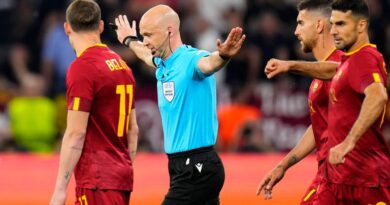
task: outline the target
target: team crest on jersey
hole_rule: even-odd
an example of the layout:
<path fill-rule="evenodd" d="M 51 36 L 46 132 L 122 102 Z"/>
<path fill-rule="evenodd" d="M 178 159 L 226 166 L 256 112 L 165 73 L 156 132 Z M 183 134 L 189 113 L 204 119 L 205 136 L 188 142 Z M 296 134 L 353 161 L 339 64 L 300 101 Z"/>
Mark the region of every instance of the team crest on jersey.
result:
<path fill-rule="evenodd" d="M 168 100 L 170 103 L 173 99 L 175 94 L 175 86 L 174 82 L 165 82 L 162 84 L 163 90 L 163 94 L 167 101 Z"/>

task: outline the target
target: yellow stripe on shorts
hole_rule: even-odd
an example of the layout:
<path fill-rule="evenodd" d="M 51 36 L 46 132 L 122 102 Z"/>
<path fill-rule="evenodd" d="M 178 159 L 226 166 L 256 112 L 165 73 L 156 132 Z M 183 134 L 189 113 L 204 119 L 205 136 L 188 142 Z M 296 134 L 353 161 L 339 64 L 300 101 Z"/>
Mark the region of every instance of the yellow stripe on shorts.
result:
<path fill-rule="evenodd" d="M 316 189 L 312 189 L 305 197 L 303 201 L 306 202 L 316 191 Z"/>
<path fill-rule="evenodd" d="M 378 73 L 373 73 L 373 77 L 375 82 L 381 83 L 381 81 L 380 77 Z"/>
<path fill-rule="evenodd" d="M 76 111 L 80 110 L 79 109 L 80 99 L 79 97 L 75 97 L 73 103 L 73 108 L 72 109 Z"/>

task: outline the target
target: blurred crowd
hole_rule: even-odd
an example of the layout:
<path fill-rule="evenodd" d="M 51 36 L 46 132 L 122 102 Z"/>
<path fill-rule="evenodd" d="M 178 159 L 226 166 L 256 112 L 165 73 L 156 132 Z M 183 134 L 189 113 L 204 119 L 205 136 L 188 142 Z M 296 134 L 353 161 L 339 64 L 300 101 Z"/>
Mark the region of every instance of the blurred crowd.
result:
<path fill-rule="evenodd" d="M 216 50 L 216 38 L 224 39 L 232 27 L 241 26 L 248 37 L 241 52 L 226 67 L 217 73 L 219 133 L 217 147 L 220 151 L 233 152 L 253 152 L 286 151 L 292 148 L 306 129 L 310 122 L 307 106 L 307 92 L 311 79 L 289 74 L 268 81 L 263 72 L 265 64 L 270 58 L 314 60 L 312 56 L 302 52 L 294 34 L 297 12 L 296 8 L 297 0 L 97 0 L 102 10 L 102 18 L 106 25 L 120 14 L 126 14 L 130 20 L 138 21 L 146 10 L 157 4 L 167 4 L 177 11 L 181 19 L 181 28 L 183 43 L 209 51 Z M 0 84 L 0 151 L 52 152 L 57 150 L 66 125 L 65 79 L 68 66 L 76 57 L 63 30 L 63 24 L 65 20 L 65 10 L 69 0 L 0 0 Z M 163 139 L 160 117 L 157 105 L 156 84 L 153 71 L 140 62 L 131 51 L 123 46 L 117 41 L 115 32 L 107 26 L 102 35 L 102 41 L 121 55 L 133 70 L 137 81 L 136 103 L 137 115 L 140 129 L 139 146 L 141 151 L 159 152 L 163 151 Z M 371 40 L 385 56 L 386 62 L 390 61 L 390 13 L 385 12 L 390 9 L 390 0 L 367 0 L 371 13 L 370 32 Z M 390 123 L 386 123 L 384 128 L 387 138 L 390 142 Z M 385 119 L 390 122 L 390 106 Z"/>

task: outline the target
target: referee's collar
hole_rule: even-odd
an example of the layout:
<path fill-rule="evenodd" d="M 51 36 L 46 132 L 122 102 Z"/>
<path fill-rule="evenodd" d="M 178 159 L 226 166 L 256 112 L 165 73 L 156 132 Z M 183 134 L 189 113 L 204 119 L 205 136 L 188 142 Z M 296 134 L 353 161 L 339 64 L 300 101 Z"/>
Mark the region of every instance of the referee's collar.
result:
<path fill-rule="evenodd" d="M 175 60 L 173 59 L 176 59 L 183 51 L 183 50 L 188 46 L 184 44 L 175 49 L 175 51 L 164 61 L 163 59 L 164 65 L 165 65 L 169 64 Z"/>

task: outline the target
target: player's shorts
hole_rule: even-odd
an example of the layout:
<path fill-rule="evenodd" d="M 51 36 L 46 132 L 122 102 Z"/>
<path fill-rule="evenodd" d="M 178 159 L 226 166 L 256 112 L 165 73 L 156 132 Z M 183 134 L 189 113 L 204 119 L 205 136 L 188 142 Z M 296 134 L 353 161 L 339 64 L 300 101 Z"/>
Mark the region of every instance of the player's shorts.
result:
<path fill-rule="evenodd" d="M 168 154 L 168 160 L 169 158 L 168 166 L 170 178 L 170 187 L 162 204 L 165 205 L 219 205 L 219 194 L 223 186 L 225 177 L 224 168 L 221 160 L 213 147 L 206 147 L 185 152 L 172 154 Z"/>
<path fill-rule="evenodd" d="M 320 185 L 318 197 L 318 203 L 316 204 L 323 205 L 390 205 L 390 187 L 361 187 L 349 185 L 343 185 L 326 182 Z"/>
<path fill-rule="evenodd" d="M 130 200 L 130 191 L 112 190 L 101 190 L 97 189 L 97 190 L 76 187 L 76 200 L 75 205 L 114 205 L 112 204 L 119 205 L 128 205 Z"/>
<path fill-rule="evenodd" d="M 320 184 L 324 182 L 324 173 L 325 165 L 324 161 L 321 161 L 319 164 L 318 170 L 316 175 L 311 184 L 308 188 L 303 198 L 302 199 L 300 204 L 303 205 L 311 205 L 315 204 L 318 198 L 317 193 L 318 195 L 318 191 Z"/>

